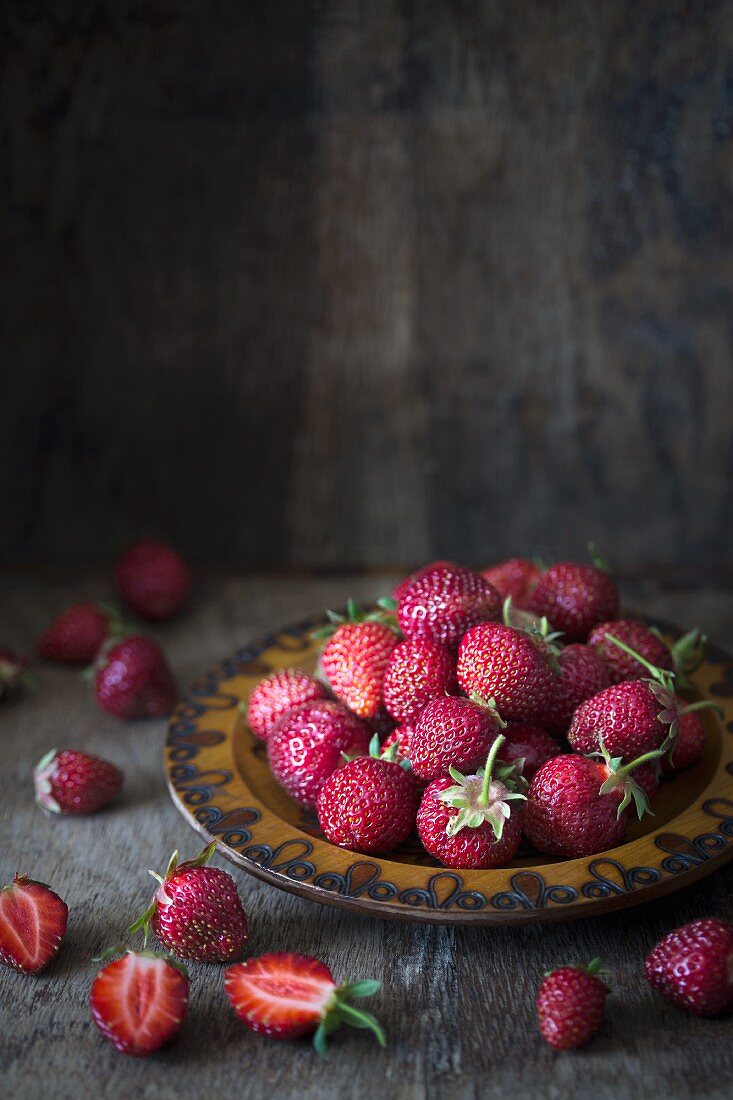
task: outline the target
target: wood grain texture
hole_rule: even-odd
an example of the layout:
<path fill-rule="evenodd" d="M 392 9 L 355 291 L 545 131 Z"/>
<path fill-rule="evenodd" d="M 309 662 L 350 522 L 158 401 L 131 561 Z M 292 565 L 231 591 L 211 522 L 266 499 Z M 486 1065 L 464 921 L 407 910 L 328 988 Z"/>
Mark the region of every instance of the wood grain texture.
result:
<path fill-rule="evenodd" d="M 733 395 L 730 355 L 732 251 L 733 7 L 725 0 L 619 0 L 562 2 L 289 0 L 267 5 L 229 1 L 8 2 L 0 17 L 5 32 L 0 115 L 6 153 L 0 188 L 3 355 L 6 374 L 0 413 L 0 557 L 7 562 L 96 561 L 145 528 L 165 534 L 198 559 L 253 565 L 415 562 L 439 555 L 477 561 L 519 550 L 576 554 L 591 535 L 625 568 L 661 561 L 728 568 L 733 524 L 733 452 L 728 417 Z"/>
<path fill-rule="evenodd" d="M 374 1003 L 389 1032 L 390 1048 L 383 1054 L 360 1032 L 336 1037 L 329 1062 L 321 1064 L 307 1044 L 275 1044 L 243 1030 L 222 999 L 222 967 L 194 965 L 190 1015 L 182 1035 L 168 1050 L 143 1063 L 118 1055 L 98 1036 L 88 1017 L 86 998 L 95 968 L 89 956 L 119 939 L 130 916 L 138 912 L 151 892 L 146 867 L 160 867 L 175 846 L 190 855 L 198 843 L 168 800 L 161 763 L 164 722 L 122 724 L 98 711 L 74 672 L 42 667 L 38 693 L 0 710 L 4 789 L 0 881 L 20 867 L 54 884 L 72 907 L 67 944 L 48 972 L 31 981 L 4 969 L 0 975 L 0 1058 L 4 1090 L 20 1099 L 90 1097 L 172 1099 L 193 1095 L 315 1100 L 333 1096 L 364 1100 L 378 1091 L 392 1100 L 472 1100 L 525 1094 L 543 1100 L 587 1097 L 589 1089 L 601 1100 L 627 1095 L 721 1098 L 728 1095 L 733 1078 L 729 1019 L 703 1021 L 683 1014 L 650 993 L 640 974 L 646 950 L 673 925 L 707 914 L 733 920 L 733 872 L 727 868 L 686 892 L 644 908 L 563 926 L 489 929 L 422 927 L 358 918 L 286 895 L 233 870 L 252 922 L 252 952 L 294 948 L 323 957 L 337 973 L 381 978 L 386 985 Z M 191 611 L 176 622 L 157 631 L 183 684 L 273 624 L 305 617 L 352 594 L 366 600 L 386 588 L 391 578 L 265 579 L 209 576 L 200 580 Z M 535 1032 L 533 999 L 540 972 L 557 961 L 585 961 L 597 953 L 605 957 L 615 971 L 606 1026 L 592 1046 L 569 1056 L 552 1053 Z M 53 745 L 73 745 L 108 756 L 127 770 L 127 785 L 121 803 L 95 818 L 47 820 L 31 801 L 30 770 L 42 752 Z M 110 596 L 101 578 L 42 578 L 0 573 L 2 638 L 26 650 L 51 615 L 77 596 Z M 665 592 L 651 583 L 629 596 L 640 609 L 683 622 L 698 622 L 725 646 L 732 646 L 733 594 L 723 590 Z"/>

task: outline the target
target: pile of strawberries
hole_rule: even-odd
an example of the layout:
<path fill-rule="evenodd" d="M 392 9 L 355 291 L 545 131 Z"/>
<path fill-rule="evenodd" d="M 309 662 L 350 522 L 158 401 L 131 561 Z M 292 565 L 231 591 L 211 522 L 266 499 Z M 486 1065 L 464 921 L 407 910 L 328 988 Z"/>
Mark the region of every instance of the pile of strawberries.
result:
<path fill-rule="evenodd" d="M 705 749 L 705 727 L 697 712 L 711 703 L 686 700 L 687 673 L 701 658 L 704 639 L 693 630 L 670 649 L 656 629 L 620 615 L 619 593 L 613 578 L 598 564 L 563 562 L 544 569 L 527 559 L 512 559 L 480 573 L 445 562 L 430 564 L 402 583 L 369 614 L 350 601 L 345 615 L 328 612 L 329 624 L 315 634 L 325 639 L 318 678 L 298 669 L 279 670 L 257 684 L 245 709 L 251 731 L 266 743 L 272 775 L 298 803 L 316 810 L 321 830 L 332 843 L 360 853 L 383 854 L 395 849 L 416 829 L 425 850 L 447 867 L 483 869 L 507 865 L 523 843 L 547 855 L 576 858 L 620 845 L 634 810 L 640 818 L 654 799 L 661 779 L 693 764 Z"/>

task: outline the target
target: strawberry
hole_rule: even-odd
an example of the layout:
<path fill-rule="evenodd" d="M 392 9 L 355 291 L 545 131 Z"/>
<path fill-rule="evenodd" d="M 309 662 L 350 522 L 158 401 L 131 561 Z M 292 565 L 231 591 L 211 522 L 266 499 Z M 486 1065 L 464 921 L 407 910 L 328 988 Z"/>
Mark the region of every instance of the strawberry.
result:
<path fill-rule="evenodd" d="M 369 728 L 342 704 L 337 702 L 316 700 L 299 706 L 283 716 L 271 731 L 267 743 L 269 765 L 276 779 L 294 799 L 303 805 L 314 808 L 322 786 L 331 773 L 344 763 L 344 756 L 367 755 L 371 736 Z"/>
<path fill-rule="evenodd" d="M 587 967 L 567 966 L 560 967 L 546 973 L 538 991 L 536 1003 L 540 1032 L 547 1043 L 559 1050 L 574 1049 L 588 1042 L 598 1031 L 604 1020 L 607 989 L 598 976 L 601 964 L 599 959 L 594 959 Z"/>
<path fill-rule="evenodd" d="M 248 940 L 248 922 L 233 879 L 227 872 L 205 865 L 217 849 L 214 841 L 196 857 L 183 863 L 178 863 L 178 851 L 174 852 L 163 877 L 153 871 L 149 872 L 160 884 L 149 907 L 127 930 L 131 934 L 142 930 L 146 944 L 151 929 L 165 948 L 180 958 L 202 961 L 230 961 L 241 956 Z"/>
<path fill-rule="evenodd" d="M 615 847 L 623 840 L 628 823 L 630 806 L 633 800 L 639 819 L 649 809 L 647 790 L 655 789 L 654 769 L 645 767 L 661 756 L 661 751 L 650 752 L 623 767 L 620 757 L 612 758 L 604 747 L 602 760 L 571 754 L 554 756 L 538 769 L 529 787 L 524 815 L 524 834 L 533 846 L 543 853 L 571 858 L 589 855 Z M 641 781 L 636 778 L 640 771 Z"/>
<path fill-rule="evenodd" d="M 43 757 L 34 770 L 34 779 L 36 802 L 44 809 L 53 813 L 76 815 L 94 813 L 108 804 L 120 791 L 123 781 L 123 772 L 114 765 L 98 757 L 74 750 L 66 750 L 58 752 L 54 749 Z"/>
<path fill-rule="evenodd" d="M 560 745 L 543 728 L 527 723 L 510 722 L 504 730 L 505 742 L 501 750 L 501 760 L 507 764 L 517 765 L 521 759 L 522 763 L 520 770 L 526 780 L 530 781 L 540 766 L 548 760 L 562 752 Z"/>
<path fill-rule="evenodd" d="M 400 722 L 416 717 L 427 702 L 436 697 L 446 695 L 455 685 L 455 662 L 449 648 L 441 643 L 428 639 L 400 641 L 392 650 L 387 664 L 383 685 L 383 693 L 385 706 L 394 719 Z"/>
<path fill-rule="evenodd" d="M 389 752 L 394 746 L 394 759 L 399 763 L 410 760 L 410 748 L 415 726 L 413 721 L 405 721 L 391 731 L 382 743 L 382 752 Z M 413 773 L 413 779 L 419 779 Z"/>
<path fill-rule="evenodd" d="M 642 679 L 645 672 L 644 666 L 632 656 L 609 640 L 607 635 L 611 634 L 622 641 L 656 667 L 671 672 L 673 668 L 673 661 L 671 651 L 661 638 L 642 622 L 634 619 L 623 619 L 601 623 L 594 627 L 588 637 L 588 644 L 606 663 L 609 669 L 612 682 L 617 683 L 622 681 Z"/>
<path fill-rule="evenodd" d="M 506 865 L 514 856 L 521 841 L 521 814 L 513 804 L 513 800 L 525 798 L 517 789 L 519 781 L 514 766 L 503 765 L 495 759 L 505 739 L 500 734 L 492 744 L 485 766 L 472 775 L 465 776 L 451 766 L 449 775 L 432 781 L 424 791 L 417 816 L 417 826 L 421 842 L 428 852 L 448 867 L 474 869 L 484 869 Z"/>
<path fill-rule="evenodd" d="M 619 609 L 619 594 L 615 583 L 605 571 L 594 566 L 570 562 L 561 562 L 544 571 L 528 601 L 528 609 L 536 614 L 547 617 L 555 629 L 563 633 L 567 641 L 583 641 L 594 626 L 600 622 L 617 618 Z"/>
<path fill-rule="evenodd" d="M 329 697 L 326 688 L 319 680 L 300 669 L 294 668 L 286 668 L 272 673 L 256 685 L 251 694 L 247 703 L 241 705 L 249 726 L 254 735 L 265 742 L 269 733 L 280 718 L 295 707 L 303 703 Z"/>
<path fill-rule="evenodd" d="M 225 990 L 236 1016 L 252 1031 L 279 1040 L 290 1040 L 313 1034 L 313 1044 L 320 1056 L 326 1056 L 326 1038 L 343 1023 L 372 1031 L 381 1045 L 386 1046 L 384 1033 L 377 1020 L 370 1014 L 349 1004 L 351 998 L 371 996 L 379 990 L 381 983 L 377 981 L 359 981 L 338 986 L 326 964 L 308 956 L 277 952 L 252 958 L 228 968 L 225 974 Z"/>
<path fill-rule="evenodd" d="M 64 901 L 46 885 L 17 874 L 12 882 L 0 888 L 0 963 L 25 973 L 36 974 L 54 958 L 60 948 L 67 924 L 68 908 Z"/>
<path fill-rule="evenodd" d="M 129 719 L 167 716 L 177 701 L 178 689 L 163 651 L 153 639 L 144 635 L 132 635 L 114 645 L 98 659 L 94 679 L 94 688 L 97 701 L 102 709 L 120 718 Z"/>
<path fill-rule="evenodd" d="M 682 714 L 679 720 L 677 737 L 675 743 L 663 759 L 662 764 L 665 774 L 673 774 L 689 767 L 698 762 L 704 752 L 707 740 L 707 732 L 703 722 L 696 712 Z"/>
<path fill-rule="evenodd" d="M 38 643 L 38 654 L 45 660 L 58 663 L 87 665 L 94 660 L 110 630 L 111 618 L 110 613 L 94 604 L 87 602 L 73 605 L 60 614 L 41 634 Z"/>
<path fill-rule="evenodd" d="M 715 919 L 709 918 L 697 920 L 671 931 L 652 951 L 645 962 L 645 978 L 654 989 L 671 1002 L 697 1015 L 704 1017 L 716 1016 L 733 1005 L 733 925 Z"/>
<path fill-rule="evenodd" d="M 550 703 L 542 719 L 544 725 L 554 733 L 565 734 L 575 711 L 581 703 L 597 694 L 611 684 L 611 678 L 607 664 L 590 646 L 574 643 L 560 649 L 557 658 L 560 674 Z"/>
<path fill-rule="evenodd" d="M 455 566 L 439 565 L 431 568 L 412 581 L 402 592 L 397 608 L 397 618 L 404 635 L 410 640 L 431 639 L 455 649 L 466 630 L 478 623 L 500 617 L 501 599 L 497 591 L 482 575 L 471 570 Z"/>
<path fill-rule="evenodd" d="M 541 576 L 541 570 L 533 561 L 523 558 L 510 558 L 482 571 L 482 575 L 491 583 L 498 592 L 503 600 L 510 596 L 516 608 L 524 609 Z"/>
<path fill-rule="evenodd" d="M 418 789 L 408 770 L 395 760 L 380 756 L 379 739 L 375 736 L 370 746 L 370 755 L 352 759 L 330 775 L 321 788 L 317 805 L 319 824 L 328 840 L 341 847 L 364 853 L 378 854 L 390 851 L 405 840 L 414 827 L 419 797 Z"/>
<path fill-rule="evenodd" d="M 187 1010 L 189 991 L 188 975 L 181 964 L 164 955 L 128 950 L 125 954 L 104 966 L 96 975 L 90 991 L 90 1007 L 94 1021 L 103 1035 L 119 1052 L 138 1057 L 147 1056 L 167 1043 L 179 1030 Z"/>
<path fill-rule="evenodd" d="M 574 713 L 567 735 L 571 746 L 576 752 L 587 753 L 598 751 L 601 737 L 611 753 L 630 759 L 659 747 L 676 727 L 679 717 L 679 703 L 673 692 L 650 680 L 636 680 L 614 684 L 582 703 Z"/>
<path fill-rule="evenodd" d="M 395 608 L 404 593 L 414 580 L 418 579 L 427 573 L 434 569 L 445 569 L 454 570 L 458 568 L 455 563 L 445 560 L 440 559 L 424 565 L 404 579 L 394 588 L 390 602 L 393 603 Z"/>
<path fill-rule="evenodd" d="M 331 625 L 313 632 L 316 638 L 330 637 L 321 654 L 321 667 L 334 694 L 361 718 L 372 718 L 378 715 L 383 706 L 383 681 L 389 658 L 399 639 L 392 626 L 381 620 L 385 617 L 379 611 L 366 616 L 354 601 L 349 600 L 347 617 L 328 612 Z"/>
<path fill-rule="evenodd" d="M 415 724 L 410 746 L 410 763 L 415 774 L 419 779 L 430 781 L 446 775 L 451 766 L 466 771 L 473 771 L 485 760 L 488 752 L 501 730 L 501 722 L 495 710 L 488 704 L 463 698 L 446 696 L 431 700 L 422 710 Z"/>
<path fill-rule="evenodd" d="M 28 667 L 27 659 L 19 657 L 14 651 L 6 647 L 0 647 L 0 700 L 13 697 L 23 686 L 27 686 L 29 679 L 27 671 Z"/>
<path fill-rule="evenodd" d="M 191 586 L 191 575 L 188 567 L 182 558 L 174 549 L 160 542 L 140 540 L 121 555 L 115 569 L 115 580 L 122 599 L 141 618 L 152 621 L 163 621 L 169 619 L 179 611 L 187 601 Z"/>
<path fill-rule="evenodd" d="M 461 642 L 458 653 L 457 676 L 458 682 L 463 691 L 470 695 L 475 694 L 493 701 L 504 719 L 542 723 L 543 716 L 550 706 L 557 689 L 558 676 L 551 664 L 552 658 L 547 651 L 545 642 L 529 633 L 504 624 L 491 622 L 479 624 L 468 630 Z"/>

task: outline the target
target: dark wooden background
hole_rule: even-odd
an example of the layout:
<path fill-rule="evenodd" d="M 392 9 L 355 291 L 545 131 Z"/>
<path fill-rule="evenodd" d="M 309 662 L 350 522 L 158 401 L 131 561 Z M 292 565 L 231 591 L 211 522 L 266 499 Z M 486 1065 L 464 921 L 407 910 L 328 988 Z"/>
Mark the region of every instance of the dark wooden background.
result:
<path fill-rule="evenodd" d="M 732 334 L 733 236 L 733 4 L 724 0 L 580 0 L 244 2 L 240 0 L 139 0 L 6 2 L 2 6 L 0 314 L 3 365 L 0 398 L 0 556 L 5 563 L 100 562 L 141 530 L 166 534 L 197 559 L 243 566 L 408 563 L 440 554 L 478 561 L 518 549 L 575 554 L 592 535 L 624 569 L 641 571 L 656 563 L 723 571 L 733 535 Z"/>

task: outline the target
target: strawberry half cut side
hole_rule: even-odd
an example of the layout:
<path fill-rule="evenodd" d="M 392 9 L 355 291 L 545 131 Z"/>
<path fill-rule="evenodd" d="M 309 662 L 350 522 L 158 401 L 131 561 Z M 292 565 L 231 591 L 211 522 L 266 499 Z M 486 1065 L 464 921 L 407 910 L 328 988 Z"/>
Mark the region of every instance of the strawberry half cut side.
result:
<path fill-rule="evenodd" d="M 67 926 L 68 908 L 64 901 L 46 885 L 32 880 L 26 876 L 16 875 L 13 881 L 0 889 L 0 963 L 26 973 L 35 974 L 48 964 L 58 952 Z"/>
<path fill-rule="evenodd" d="M 90 994 L 90 1006 L 94 1022 L 107 1040 L 123 1053 L 142 1058 L 160 1048 L 178 1032 L 187 1011 L 189 988 L 188 974 L 181 964 L 166 955 L 143 952 L 128 951 L 101 969 L 93 982 Z M 119 949 L 115 948 L 106 954 L 118 954 Z"/>

